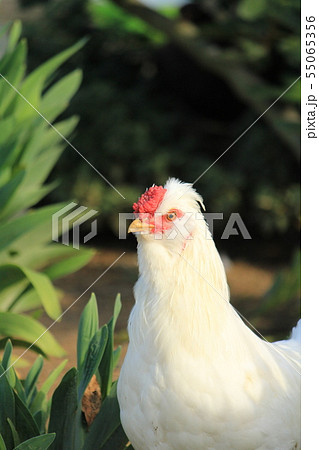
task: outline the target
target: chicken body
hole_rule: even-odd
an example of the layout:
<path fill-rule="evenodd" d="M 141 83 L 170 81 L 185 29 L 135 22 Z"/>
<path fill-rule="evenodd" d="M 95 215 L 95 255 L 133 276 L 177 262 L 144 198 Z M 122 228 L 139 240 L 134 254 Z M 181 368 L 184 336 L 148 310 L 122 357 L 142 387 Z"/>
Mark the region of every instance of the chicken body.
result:
<path fill-rule="evenodd" d="M 118 390 L 122 424 L 135 450 L 258 450 L 288 450 L 300 448 L 300 343 L 297 337 L 299 330 L 294 331 L 292 339 L 272 344 L 259 339 L 241 320 L 229 303 L 228 287 L 223 266 L 203 218 L 190 216 L 188 235 L 182 232 L 173 239 L 167 239 L 167 230 L 163 231 L 162 239 L 156 239 L 155 234 L 138 234 L 138 258 L 140 275 L 134 290 L 136 302 L 129 319 L 129 347 L 120 375 Z M 202 200 L 192 188 L 173 179 L 165 185 L 166 193 L 156 209 L 157 213 L 166 214 L 173 208 L 200 216 L 198 202 Z"/>

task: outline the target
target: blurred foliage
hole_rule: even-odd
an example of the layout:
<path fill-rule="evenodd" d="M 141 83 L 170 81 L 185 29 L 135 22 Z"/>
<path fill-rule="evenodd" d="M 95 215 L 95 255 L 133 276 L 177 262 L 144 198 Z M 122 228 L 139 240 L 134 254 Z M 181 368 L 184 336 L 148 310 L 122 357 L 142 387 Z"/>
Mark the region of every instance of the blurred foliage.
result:
<path fill-rule="evenodd" d="M 65 366 L 66 360 L 54 369 L 38 389 L 38 381 L 43 365 L 43 357 L 39 356 L 24 380 L 20 380 L 12 364 L 12 343 L 7 340 L 0 368 L 0 391 L 1 395 L 0 412 L 0 450 L 46 450 L 47 448 L 61 450 L 124 450 L 128 441 L 120 422 L 120 412 L 116 392 L 117 382 L 112 381 L 113 371 L 118 361 L 121 349 L 113 350 L 113 337 L 115 324 L 121 308 L 120 295 L 115 299 L 114 314 L 109 323 L 99 328 L 99 321 L 97 304 L 93 293 L 81 316 L 78 330 L 77 353 L 77 368 L 70 369 L 64 376 L 54 392 L 52 398 L 48 398 L 48 393 Z"/>
<path fill-rule="evenodd" d="M 286 305 L 298 300 L 298 305 L 300 306 L 301 273 L 301 254 L 298 250 L 294 255 L 290 269 L 285 269 L 278 273 L 271 288 L 269 289 L 261 300 L 260 306 L 258 309 L 259 314 L 264 314 L 270 312 L 273 314 L 279 309 Z M 300 308 L 299 312 L 298 316 L 300 316 Z"/>
<path fill-rule="evenodd" d="M 25 39 L 20 39 L 21 23 L 15 21 L 7 35 L 6 48 L 0 58 L 0 150 L 0 339 L 0 348 L 3 348 L 6 337 L 10 337 L 15 344 L 28 347 L 34 342 L 33 350 L 46 355 L 62 356 L 64 351 L 46 328 L 36 320 L 44 309 L 48 316 L 53 319 L 58 319 L 62 312 L 57 292 L 52 285 L 53 280 L 77 270 L 87 263 L 94 253 L 90 250 L 77 250 L 52 242 L 51 229 L 52 215 L 63 207 L 66 203 L 34 208 L 56 185 L 56 183 L 45 184 L 46 179 L 60 156 L 65 145 L 60 135 L 34 110 L 39 109 L 51 123 L 61 114 L 78 88 L 81 80 L 81 72 L 77 70 L 63 77 L 58 82 L 52 82 L 57 69 L 84 44 L 80 42 L 50 59 L 26 76 L 26 66 L 27 48 Z M 66 136 L 71 134 L 78 122 L 75 116 L 55 123 L 56 130 Z M 33 310 L 33 316 L 21 314 Z M 19 96 L 12 86 L 19 88 Z"/>
<path fill-rule="evenodd" d="M 150 185 L 164 183 L 168 176 L 176 176 L 185 181 L 193 181 L 229 147 L 300 75 L 300 0 L 266 0 L 214 1 L 198 0 L 183 6 L 153 10 L 138 2 L 126 0 L 38 0 L 43 6 L 41 17 L 24 23 L 24 34 L 29 37 L 33 66 L 85 35 L 90 37 L 88 44 L 65 67 L 65 71 L 80 65 L 85 72 L 82 87 L 72 101 L 68 113 L 79 113 L 80 121 L 73 144 L 126 197 L 125 201 L 115 192 L 70 148 L 59 161 L 54 175 L 63 178 L 62 188 L 54 193 L 60 201 L 67 190 L 80 201 L 100 211 L 105 221 L 115 227 L 117 212 L 131 211 L 131 203 Z M 205 198 L 207 210 L 224 213 L 239 212 L 254 239 L 283 236 L 297 245 L 300 209 L 299 174 L 300 83 L 296 82 L 291 88 L 195 185 Z M 20 0 L 22 5 L 29 2 Z"/>

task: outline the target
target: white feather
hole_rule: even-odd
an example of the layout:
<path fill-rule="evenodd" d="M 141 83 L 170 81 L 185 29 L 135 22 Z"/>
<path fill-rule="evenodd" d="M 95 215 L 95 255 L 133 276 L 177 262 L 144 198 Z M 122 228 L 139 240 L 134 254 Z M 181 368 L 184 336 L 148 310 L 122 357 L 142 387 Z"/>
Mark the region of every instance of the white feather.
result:
<path fill-rule="evenodd" d="M 173 240 L 156 238 L 152 235 L 137 235 L 138 243 L 139 278 L 134 289 L 136 303 L 131 313 L 128 328 L 130 341 L 127 354 L 119 377 L 118 390 L 122 424 L 135 450 L 229 450 L 288 450 L 300 448 L 300 339 L 300 326 L 294 329 L 291 340 L 271 344 L 260 339 L 244 324 L 230 304 L 226 277 L 223 265 L 203 217 L 198 220 L 200 196 L 191 186 L 171 178 L 164 187 L 168 190 L 157 211 L 163 213 L 174 207 L 193 214 L 189 223 L 192 238 L 185 245 L 184 238 L 179 235 Z"/>

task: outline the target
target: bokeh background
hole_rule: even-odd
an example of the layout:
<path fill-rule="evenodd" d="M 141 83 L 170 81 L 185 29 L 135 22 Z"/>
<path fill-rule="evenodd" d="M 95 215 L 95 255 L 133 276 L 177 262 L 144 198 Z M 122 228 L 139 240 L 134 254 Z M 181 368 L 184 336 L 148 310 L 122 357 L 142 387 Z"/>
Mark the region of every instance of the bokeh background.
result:
<path fill-rule="evenodd" d="M 58 69 L 55 82 L 78 68 L 84 73 L 82 83 L 65 110 L 55 121 L 77 116 L 79 121 L 69 140 L 124 196 L 125 200 L 109 187 L 73 149 L 66 145 L 47 181 L 59 181 L 58 186 L 42 199 L 37 206 L 71 200 L 99 211 L 98 236 L 87 244 L 97 248 L 97 252 L 89 264 L 77 272 L 54 283 L 65 292 L 62 302 L 63 308 L 71 304 L 124 249 L 128 253 L 94 288 L 105 320 L 111 315 L 115 293 L 122 292 L 123 310 L 118 323 L 117 342 L 126 342 L 125 328 L 129 311 L 133 304 L 132 287 L 137 276 L 134 236 L 123 242 L 117 239 L 118 212 L 131 212 L 131 205 L 147 186 L 164 183 L 170 175 L 192 183 L 290 86 L 294 85 L 194 185 L 203 196 L 208 212 L 223 212 L 225 220 L 214 222 L 214 237 L 225 262 L 234 305 L 269 339 L 284 337 L 300 315 L 300 262 L 299 243 L 300 221 L 300 82 L 296 81 L 300 74 L 300 2 L 296 0 L 196 0 L 189 2 L 165 0 L 148 0 L 142 3 L 125 0 L 3 0 L 0 4 L 0 24 L 16 19 L 22 19 L 22 34 L 28 41 L 27 71 L 31 72 L 45 61 L 84 38 L 87 42 Z M 71 356 L 74 351 L 77 322 L 85 301 L 85 297 L 52 330 Z M 245 241 L 239 234 L 222 241 L 221 236 L 231 212 L 239 212 L 252 238 Z M 50 320 L 43 316 L 42 323 L 49 324 Z"/>

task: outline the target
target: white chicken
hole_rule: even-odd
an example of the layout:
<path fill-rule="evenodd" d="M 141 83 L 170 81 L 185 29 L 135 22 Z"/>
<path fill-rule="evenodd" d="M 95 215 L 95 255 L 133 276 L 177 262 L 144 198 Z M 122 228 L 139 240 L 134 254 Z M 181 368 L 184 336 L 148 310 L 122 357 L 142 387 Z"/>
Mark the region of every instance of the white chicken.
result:
<path fill-rule="evenodd" d="M 287 450 L 300 449 L 300 323 L 293 331 L 291 339 L 271 344 L 257 337 L 244 323 L 229 303 L 229 292 L 224 268 L 200 209 L 202 199 L 192 186 L 170 178 L 164 186 L 154 186 L 147 190 L 133 206 L 136 217 L 128 229 L 136 234 L 138 245 L 139 278 L 134 289 L 136 303 L 128 320 L 129 345 L 118 383 L 118 396 L 123 427 L 135 450 Z"/>

